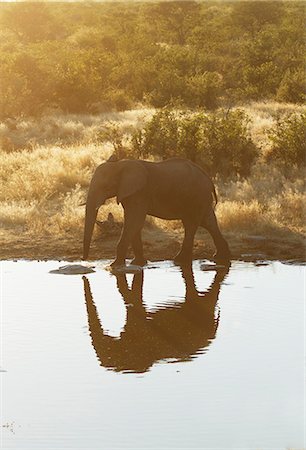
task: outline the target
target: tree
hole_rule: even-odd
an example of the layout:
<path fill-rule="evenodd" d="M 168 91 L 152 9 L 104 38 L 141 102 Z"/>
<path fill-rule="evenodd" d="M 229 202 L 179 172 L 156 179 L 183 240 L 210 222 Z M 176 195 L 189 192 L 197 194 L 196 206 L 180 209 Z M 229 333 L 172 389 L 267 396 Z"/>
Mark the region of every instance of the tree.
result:
<path fill-rule="evenodd" d="M 274 24 L 278 23 L 284 11 L 284 8 L 282 2 L 268 1 L 243 1 L 237 2 L 233 4 L 232 13 L 231 15 L 233 23 L 240 28 L 252 34 L 256 33 L 263 25 L 268 24 Z"/>
<path fill-rule="evenodd" d="M 16 3 L 4 11 L 1 18 L 1 25 L 15 32 L 19 39 L 29 42 L 35 42 L 55 38 L 60 32 L 62 28 L 59 23 L 57 23 L 48 6 L 43 3 Z"/>
<path fill-rule="evenodd" d="M 148 10 L 151 22 L 153 19 L 154 26 L 160 30 L 163 39 L 169 43 L 181 45 L 185 45 L 189 34 L 197 22 L 200 9 L 200 5 L 194 1 L 183 0 L 181 1 L 161 2 L 155 5 Z"/>
<path fill-rule="evenodd" d="M 277 100 L 283 102 L 304 103 L 306 99 L 305 71 L 305 70 L 301 69 L 293 70 L 288 69 L 285 74 L 281 82 L 277 91 Z"/>

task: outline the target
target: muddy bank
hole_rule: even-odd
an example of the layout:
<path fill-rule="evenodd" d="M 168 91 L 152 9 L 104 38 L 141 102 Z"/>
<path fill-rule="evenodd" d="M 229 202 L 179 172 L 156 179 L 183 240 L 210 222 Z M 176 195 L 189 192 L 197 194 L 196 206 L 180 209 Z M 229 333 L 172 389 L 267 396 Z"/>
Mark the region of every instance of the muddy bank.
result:
<path fill-rule="evenodd" d="M 54 259 L 71 261 L 82 259 L 82 235 L 72 236 L 67 234 L 61 237 L 46 236 L 36 237 L 25 234 L 18 234 L 5 230 L 0 233 L 1 242 L 0 259 L 4 260 L 13 259 L 45 260 Z M 289 259 L 306 260 L 304 236 L 297 233 L 293 235 L 267 236 L 259 235 L 224 233 L 231 249 L 233 259 L 253 261 L 260 259 L 281 260 Z M 143 235 L 144 252 L 147 259 L 153 261 L 167 259 L 172 259 L 179 250 L 183 235 L 182 230 L 167 230 L 155 228 L 144 228 Z M 113 235 L 98 235 L 92 242 L 89 260 L 106 259 L 111 259 L 115 257 L 116 246 L 120 232 Z M 204 231 L 199 231 L 196 236 L 194 247 L 194 259 L 211 259 L 215 251 L 213 243 L 209 235 Z M 132 252 L 128 255 L 132 258 Z"/>

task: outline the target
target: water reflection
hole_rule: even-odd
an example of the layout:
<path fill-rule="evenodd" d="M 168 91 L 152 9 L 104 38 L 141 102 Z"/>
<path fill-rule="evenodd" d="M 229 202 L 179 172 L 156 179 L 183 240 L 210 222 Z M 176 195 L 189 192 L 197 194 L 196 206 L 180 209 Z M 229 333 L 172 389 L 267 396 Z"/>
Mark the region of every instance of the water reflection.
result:
<path fill-rule="evenodd" d="M 180 361 L 189 361 L 197 354 L 205 352 L 215 337 L 219 321 L 219 314 L 216 314 L 216 307 L 222 281 L 228 273 L 229 267 L 216 271 L 213 281 L 207 291 L 201 292 L 196 289 L 192 267 L 180 269 L 185 285 L 185 301 L 169 307 L 165 307 L 155 312 L 147 312 L 143 305 L 143 272 L 134 274 L 131 288 L 129 288 L 125 274 L 116 274 L 117 287 L 127 306 L 127 318 L 124 330 L 119 338 L 115 338 L 108 335 L 103 330 L 92 295 L 88 278 L 83 277 L 85 297 L 88 316 L 89 329 L 93 346 L 101 365 L 115 371 L 141 373 L 148 371 L 155 362 L 163 360 Z"/>

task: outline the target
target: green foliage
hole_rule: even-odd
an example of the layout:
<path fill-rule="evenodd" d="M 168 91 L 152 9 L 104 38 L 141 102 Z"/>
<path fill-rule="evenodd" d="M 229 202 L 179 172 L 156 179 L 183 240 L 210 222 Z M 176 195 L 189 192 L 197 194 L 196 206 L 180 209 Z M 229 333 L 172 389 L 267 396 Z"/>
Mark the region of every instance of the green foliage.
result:
<path fill-rule="evenodd" d="M 156 113 L 150 121 L 146 125 L 144 129 L 138 131 L 133 135 L 132 142 L 133 149 L 136 155 L 139 156 L 146 157 L 150 155 L 154 155 L 167 158 L 176 155 L 178 152 L 178 121 L 174 112 L 168 109 L 164 109 Z"/>
<path fill-rule="evenodd" d="M 199 19 L 200 6 L 196 1 L 184 0 L 177 1 L 163 1 L 152 6 L 147 9 L 147 19 L 158 31 L 165 41 L 172 44 L 185 45 L 190 32 L 197 23 Z"/>
<path fill-rule="evenodd" d="M 187 82 L 187 85 L 189 89 L 188 93 L 189 97 L 186 103 L 190 106 L 200 107 L 204 107 L 208 109 L 214 109 L 218 106 L 219 100 L 222 90 L 222 76 L 216 72 L 205 72 L 190 77 Z"/>
<path fill-rule="evenodd" d="M 234 4 L 231 17 L 234 24 L 238 25 L 241 29 L 252 33 L 259 29 L 264 25 L 269 24 L 273 24 L 278 23 L 284 12 L 283 2 L 268 1 L 262 2 L 264 1 L 244 1 L 238 2 Z"/>
<path fill-rule="evenodd" d="M 4 9 L 0 18 L 0 22 L 3 27 L 8 29 L 15 33 L 17 39 L 27 42 L 34 42 L 56 38 L 61 29 L 61 25 L 53 15 L 52 13 L 52 9 L 43 3 L 38 6 L 37 4 L 24 2 L 26 3 L 16 3 L 13 7 Z"/>
<path fill-rule="evenodd" d="M 304 103 L 306 98 L 306 84 L 305 69 L 298 69 L 293 71 L 288 69 L 285 74 L 279 86 L 276 97 L 278 101 L 290 102 L 295 103 Z"/>
<path fill-rule="evenodd" d="M 305 16 L 305 2 L 248 1 L 215 3 L 190 1 L 186 0 L 154 3 L 125 2 L 119 3 L 44 3 L 39 5 L 27 2 L 0 3 L 0 119 L 39 114 L 47 108 L 56 108 L 66 112 L 76 113 L 97 112 L 108 110 L 123 110 L 141 102 L 157 107 L 164 107 L 175 100 L 185 106 L 195 108 L 201 107 L 212 110 L 223 105 L 233 105 L 237 102 L 262 99 L 276 99 L 280 101 L 303 102 L 305 98 L 304 67 L 304 48 L 305 36 L 303 20 Z"/>
<path fill-rule="evenodd" d="M 96 138 L 97 142 L 109 142 L 113 145 L 114 153 L 118 155 L 122 152 L 123 148 L 123 133 L 119 126 L 115 123 L 113 122 L 109 122 L 101 128 L 97 134 Z"/>
<path fill-rule="evenodd" d="M 187 158 L 200 164 L 212 175 L 221 174 L 225 176 L 236 175 L 247 176 L 256 155 L 256 149 L 250 138 L 248 131 L 248 117 L 240 110 L 227 111 L 223 110 L 211 114 L 183 112 L 177 113 L 168 109 L 164 109 L 156 113 L 143 129 L 135 133 L 132 140 L 133 151 L 137 157 L 147 157 L 152 155 L 164 158 L 178 156 Z"/>
<path fill-rule="evenodd" d="M 270 150 L 267 155 L 267 161 L 275 161 L 282 165 L 291 167 L 293 165 L 300 167 L 306 165 L 306 113 L 302 114 L 292 114 L 284 118 L 277 120 L 276 124 L 268 134 L 272 145 Z"/>

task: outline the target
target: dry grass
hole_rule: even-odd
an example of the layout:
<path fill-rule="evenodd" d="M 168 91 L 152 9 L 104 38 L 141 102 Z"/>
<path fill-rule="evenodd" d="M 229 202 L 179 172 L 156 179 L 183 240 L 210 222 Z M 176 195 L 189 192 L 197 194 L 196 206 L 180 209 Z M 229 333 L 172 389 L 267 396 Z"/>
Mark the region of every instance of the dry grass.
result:
<path fill-rule="evenodd" d="M 123 112 L 113 112 L 96 115 L 57 114 L 57 113 L 48 114 L 36 119 L 24 119 L 16 120 L 8 119 L 0 124 L 0 146 L 3 150 L 8 152 L 13 150 L 26 148 L 32 149 L 40 145 L 68 145 L 97 143 L 98 137 L 101 131 L 106 125 L 111 123 L 120 127 L 121 132 L 128 134 L 132 127 L 141 127 L 145 120 L 151 117 L 154 113 L 154 109 L 147 109 L 142 108 Z"/>
<path fill-rule="evenodd" d="M 50 113 L 36 119 L 25 119 L 15 120 L 9 119 L 0 123 L 0 148 L 4 151 L 9 152 L 15 150 L 28 148 L 32 149 L 38 146 L 87 144 L 97 143 L 98 136 L 105 126 L 110 123 L 119 126 L 123 134 L 129 134 L 132 128 L 139 128 L 154 114 L 155 110 L 151 108 L 140 108 L 138 109 L 122 112 L 112 112 L 95 115 L 85 115 Z M 306 109 L 300 105 L 272 102 L 255 102 L 249 105 L 238 108 L 245 110 L 251 120 L 250 128 L 253 139 L 256 144 L 267 145 L 267 138 L 265 132 L 272 126 L 277 118 L 283 115 L 296 112 L 301 112 Z"/>
<path fill-rule="evenodd" d="M 79 206 L 85 199 L 85 191 L 95 167 L 104 160 L 108 158 L 112 151 L 109 146 L 104 146 L 103 151 L 100 146 L 91 144 L 86 146 L 46 147 L 37 147 L 31 151 L 27 150 L 10 152 L 1 154 L 0 178 L 0 222 L 2 227 L 11 228 L 15 226 L 20 230 L 30 233 L 38 233 L 57 235 L 69 230 L 74 231 L 80 230 L 84 209 Z"/>
<path fill-rule="evenodd" d="M 303 177 L 304 175 L 302 170 L 292 170 L 291 178 L 289 179 L 284 176 L 279 169 L 270 165 L 259 164 L 254 167 L 250 176 L 247 180 L 237 181 L 232 181 L 225 183 L 219 181 L 218 185 L 221 202 L 217 208 L 222 227 L 226 230 L 233 231 L 243 230 L 261 233 L 284 228 L 300 233 L 305 232 L 305 208 L 306 202 L 305 185 Z"/>
<path fill-rule="evenodd" d="M 79 206 L 85 199 L 87 188 L 94 168 L 112 153 L 112 145 L 105 143 L 99 146 L 88 138 L 87 144 L 53 145 L 36 145 L 29 148 L 28 143 L 21 149 L 10 151 L 1 150 L 0 181 L 0 226 L 2 230 L 1 236 L 7 244 L 4 248 L 1 258 L 10 257 L 9 247 L 14 246 L 14 240 L 28 240 L 29 248 L 38 238 L 52 246 L 52 241 L 57 245 L 58 240 L 73 242 L 79 247 L 82 237 L 84 214 L 84 206 Z M 247 180 L 222 182 L 222 180 L 216 181 L 219 198 L 217 213 L 221 227 L 230 239 L 239 239 L 243 236 L 258 235 L 271 237 L 294 242 L 295 247 L 303 245 L 302 235 L 305 231 L 305 197 L 304 174 L 297 171 L 288 179 L 276 168 L 258 163 Z M 177 222 L 166 222 L 151 218 L 150 222 L 162 232 L 177 237 L 178 226 Z M 265 128 L 272 116 L 267 117 L 267 122 L 262 121 L 262 114 L 268 113 L 264 106 L 257 105 L 253 110 L 253 125 L 259 134 L 260 127 Z M 114 202 L 109 202 L 99 213 L 100 221 L 107 217 L 108 212 L 112 211 L 117 221 L 122 220 L 121 207 Z M 122 127 L 129 121 L 139 124 L 141 114 L 131 112 L 130 116 L 126 113 L 122 113 L 124 118 Z M 83 136 L 86 136 L 86 119 L 90 130 L 95 119 L 82 117 Z M 148 236 L 149 240 L 162 239 L 164 234 L 157 236 L 151 231 Z M 63 127 L 67 125 L 71 119 L 66 118 Z M 25 143 L 28 135 L 25 131 L 23 138 Z M 32 257 L 31 253 L 25 256 Z"/>
<path fill-rule="evenodd" d="M 240 107 L 247 113 L 251 121 L 250 128 L 251 136 L 254 143 L 264 151 L 269 145 L 266 132 L 271 128 L 272 128 L 278 118 L 293 113 L 300 113 L 305 112 L 305 107 L 299 105 L 287 103 L 281 103 L 269 101 L 270 102 L 254 102 L 249 105 Z"/>

